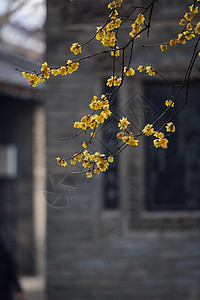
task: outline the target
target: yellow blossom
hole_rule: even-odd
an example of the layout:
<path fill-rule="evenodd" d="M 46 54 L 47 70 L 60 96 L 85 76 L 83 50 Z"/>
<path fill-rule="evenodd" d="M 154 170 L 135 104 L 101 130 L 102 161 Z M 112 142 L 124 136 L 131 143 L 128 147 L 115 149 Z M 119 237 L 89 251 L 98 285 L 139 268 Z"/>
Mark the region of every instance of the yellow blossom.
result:
<path fill-rule="evenodd" d="M 83 157 L 83 154 L 79 153 L 81 154 L 77 154 L 75 157 L 75 159 L 79 162 L 81 162 Z"/>
<path fill-rule="evenodd" d="M 154 145 L 156 148 L 161 147 L 164 149 L 167 149 L 167 145 L 168 141 L 166 138 L 158 138 L 160 139 L 156 139 L 153 141 Z"/>
<path fill-rule="evenodd" d="M 54 67 L 51 71 L 51 74 L 55 76 L 59 75 L 58 74 L 58 70 L 55 68 Z"/>
<path fill-rule="evenodd" d="M 83 145 L 82 146 L 83 148 L 87 148 L 87 143 L 85 142 L 81 144 Z"/>
<path fill-rule="evenodd" d="M 98 168 L 95 168 L 94 171 L 95 174 L 100 174 L 101 172 L 102 171 Z"/>
<path fill-rule="evenodd" d="M 191 31 L 193 28 L 192 24 L 190 23 L 188 23 L 187 26 L 187 30 Z"/>
<path fill-rule="evenodd" d="M 36 87 L 39 82 L 41 82 L 45 81 L 44 76 L 44 74 L 48 74 L 44 72 L 42 76 L 41 74 L 39 77 L 34 73 L 24 72 L 22 72 L 23 77 L 24 77 L 29 80 L 29 84 L 33 87 Z"/>
<path fill-rule="evenodd" d="M 102 28 L 103 27 L 97 27 L 97 31 L 96 38 L 97 40 L 101 40 L 105 37 L 106 33 L 105 32 Z"/>
<path fill-rule="evenodd" d="M 107 81 L 107 86 L 112 87 L 114 85 L 115 86 L 119 86 L 121 83 L 121 79 L 122 81 L 121 77 L 117 78 L 116 76 L 113 77 L 112 75 L 111 78 L 110 77 Z"/>
<path fill-rule="evenodd" d="M 152 124 L 147 124 L 142 131 L 142 133 L 148 136 L 152 135 L 153 133 L 154 135 L 154 129 Z"/>
<path fill-rule="evenodd" d="M 81 123 L 79 122 L 75 122 L 74 124 L 74 128 L 81 128 Z"/>
<path fill-rule="evenodd" d="M 82 123 L 81 122 L 80 127 L 82 130 L 86 130 L 87 128 L 88 127 L 84 124 Z"/>
<path fill-rule="evenodd" d="M 125 144 L 129 139 L 129 136 L 124 136 L 122 139 Z"/>
<path fill-rule="evenodd" d="M 41 71 L 44 72 L 50 73 L 48 72 L 50 72 L 50 68 L 48 66 L 47 62 L 43 63 L 42 66 Z"/>
<path fill-rule="evenodd" d="M 91 178 L 93 176 L 92 172 L 88 171 L 86 174 L 87 178 Z"/>
<path fill-rule="evenodd" d="M 114 160 L 113 156 L 109 156 L 108 158 L 108 162 L 112 163 Z"/>
<path fill-rule="evenodd" d="M 166 100 L 165 103 L 166 106 L 169 107 L 174 107 L 174 102 L 171 100 Z"/>
<path fill-rule="evenodd" d="M 195 32 L 195 33 L 200 34 L 200 23 L 199 21 L 196 25 L 195 30 L 194 28 Z"/>
<path fill-rule="evenodd" d="M 118 133 L 116 136 L 117 138 L 122 139 L 124 137 L 124 133 L 122 132 Z"/>
<path fill-rule="evenodd" d="M 157 132 L 157 130 L 154 134 L 154 136 L 160 139 L 163 139 L 164 138 L 164 134 L 161 132 Z"/>
<path fill-rule="evenodd" d="M 67 165 L 66 161 L 62 159 L 59 157 L 57 157 L 56 160 L 58 164 L 58 165 L 66 167 L 64 166 L 68 166 Z"/>
<path fill-rule="evenodd" d="M 89 158 L 90 156 L 89 152 L 87 151 L 89 150 L 85 150 L 84 149 L 83 154 L 85 158 Z"/>
<path fill-rule="evenodd" d="M 146 69 L 146 73 L 150 76 L 154 76 L 155 74 L 156 73 L 152 70 L 151 66 L 147 66 Z"/>
<path fill-rule="evenodd" d="M 39 75 L 38 78 L 38 82 L 44 82 L 45 80 L 43 75 Z"/>
<path fill-rule="evenodd" d="M 160 45 L 161 52 L 162 51 L 168 50 L 167 49 L 167 45 Z"/>
<path fill-rule="evenodd" d="M 37 85 L 37 81 L 31 80 L 29 80 L 29 84 L 33 87 L 36 87 Z"/>
<path fill-rule="evenodd" d="M 175 46 L 176 45 L 176 41 L 172 39 L 170 41 L 170 46 Z"/>
<path fill-rule="evenodd" d="M 100 169 L 101 172 L 103 172 L 107 170 L 109 166 L 109 164 L 107 160 L 106 161 L 106 156 L 103 154 L 101 154 L 97 156 L 95 154 L 96 158 L 95 159 L 97 168 Z"/>
<path fill-rule="evenodd" d="M 111 56 L 115 56 L 116 57 L 120 56 L 120 51 L 118 50 L 116 50 L 120 48 L 118 47 L 117 46 L 115 50 L 114 48 L 111 52 Z"/>
<path fill-rule="evenodd" d="M 121 22 L 120 18 L 117 18 L 117 19 L 113 21 L 113 24 L 114 28 L 119 28 L 121 24 Z"/>
<path fill-rule="evenodd" d="M 189 13 L 185 13 L 184 18 L 185 16 L 185 18 L 188 22 L 192 22 L 191 21 L 195 15 L 195 12 L 191 12 Z"/>
<path fill-rule="evenodd" d="M 127 116 L 126 118 L 122 117 L 124 118 L 120 119 L 120 122 L 118 124 L 118 128 L 119 126 L 122 131 L 122 129 L 125 130 L 127 128 L 130 123 L 127 119 Z"/>
<path fill-rule="evenodd" d="M 166 127 L 166 131 L 169 132 L 174 132 L 175 130 L 175 125 L 171 122 L 167 124 Z"/>
<path fill-rule="evenodd" d="M 70 74 L 77 70 L 79 65 L 79 63 L 77 62 L 73 62 L 72 60 L 68 60 L 67 63 L 67 70 L 69 74 Z"/>
<path fill-rule="evenodd" d="M 181 33 L 182 34 L 178 34 L 178 38 L 176 40 L 177 43 L 180 43 L 185 44 L 186 42 L 186 41 L 183 34 Z"/>
<path fill-rule="evenodd" d="M 91 163 L 87 160 L 89 159 L 83 159 L 83 164 L 82 164 L 84 168 L 90 168 L 91 167 Z"/>
<path fill-rule="evenodd" d="M 137 18 L 135 22 L 136 23 L 140 25 L 140 24 L 144 24 L 145 19 L 144 15 L 140 13 Z"/>
<path fill-rule="evenodd" d="M 109 16 L 109 18 L 114 19 L 115 19 L 118 14 L 117 10 L 114 10 Z"/>
<path fill-rule="evenodd" d="M 118 1 L 114 1 L 110 3 L 109 3 L 108 7 L 109 9 L 113 9 L 117 7 L 120 7 L 123 2 L 122 0 L 116 0 Z"/>
<path fill-rule="evenodd" d="M 188 31 L 186 31 L 182 33 L 184 34 L 186 39 L 189 40 L 193 38 L 194 37 L 196 36 L 192 33 Z"/>
<path fill-rule="evenodd" d="M 140 140 L 135 140 L 134 135 L 133 137 L 132 131 L 128 137 L 128 141 L 127 139 L 126 144 L 134 146 L 137 146 L 139 141 Z"/>
<path fill-rule="evenodd" d="M 112 31 L 108 31 L 102 39 L 101 43 L 105 46 L 107 47 L 109 46 L 113 46 L 111 47 L 115 46 L 116 42 L 115 32 Z"/>
<path fill-rule="evenodd" d="M 128 69 L 127 67 L 124 67 L 124 72 L 126 76 L 133 76 L 135 74 L 135 70 L 131 68 Z"/>
<path fill-rule="evenodd" d="M 196 14 L 197 12 L 198 14 L 198 7 L 195 7 L 194 4 L 190 6 L 189 7 L 190 11 Z"/>
<path fill-rule="evenodd" d="M 136 69 L 140 72 L 144 72 L 145 70 L 145 66 L 141 65 Z"/>
<path fill-rule="evenodd" d="M 114 29 L 114 26 L 112 20 L 111 22 L 107 24 L 106 29 L 106 31 L 110 31 Z"/>
<path fill-rule="evenodd" d="M 76 165 L 77 161 L 75 159 L 71 159 L 70 161 L 71 165 Z"/>
<path fill-rule="evenodd" d="M 73 43 L 70 49 L 70 51 L 74 53 L 76 56 L 77 54 L 82 52 L 81 45 L 80 45 L 77 43 Z"/>
<path fill-rule="evenodd" d="M 132 31 L 128 34 L 133 38 L 139 38 L 140 36 L 140 34 L 139 34 L 142 29 L 142 28 L 139 24 L 135 23 L 134 23 L 130 26 L 132 27 Z"/>
<path fill-rule="evenodd" d="M 179 23 L 180 25 L 184 26 L 186 21 L 184 20 L 186 19 L 181 19 Z"/>

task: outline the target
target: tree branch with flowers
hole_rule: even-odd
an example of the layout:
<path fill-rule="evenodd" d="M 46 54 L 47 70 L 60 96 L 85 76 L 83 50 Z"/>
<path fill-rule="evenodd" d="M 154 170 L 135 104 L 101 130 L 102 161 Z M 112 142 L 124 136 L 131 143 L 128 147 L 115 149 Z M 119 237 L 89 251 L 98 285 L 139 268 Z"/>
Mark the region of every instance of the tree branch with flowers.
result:
<path fill-rule="evenodd" d="M 175 130 L 175 118 L 181 111 L 188 102 L 188 98 L 189 84 L 193 68 L 198 56 L 200 56 L 199 46 L 200 36 L 200 26 L 198 10 L 200 0 L 190 1 L 192 2 L 187 11 L 180 19 L 179 25 L 180 29 L 177 35 L 164 43 L 153 45 L 140 45 L 143 47 L 159 47 L 161 52 L 166 52 L 169 47 L 173 47 L 190 43 L 191 55 L 186 71 L 180 83 L 176 84 L 172 82 L 163 74 L 150 65 L 139 65 L 133 68 L 132 63 L 134 51 L 134 44 L 142 35 L 148 38 L 151 33 L 151 25 L 155 6 L 161 4 L 155 0 L 151 0 L 146 7 L 138 6 L 130 6 L 129 12 L 125 17 L 120 14 L 120 9 L 124 4 L 122 0 L 118 0 L 108 3 L 109 16 L 102 26 L 98 26 L 93 36 L 87 41 L 81 45 L 77 42 L 72 43 L 70 50 L 76 56 L 81 57 L 73 59 L 68 59 L 64 65 L 56 67 L 50 67 L 47 62 L 43 63 L 39 73 L 22 71 L 22 75 L 28 80 L 30 85 L 34 87 L 48 79 L 52 76 L 62 76 L 69 75 L 78 70 L 79 66 L 83 60 L 88 60 L 93 57 L 107 54 L 112 62 L 112 71 L 107 81 L 106 85 L 110 88 L 110 92 L 97 96 L 93 96 L 89 105 L 91 113 L 82 117 L 81 120 L 75 122 L 74 126 L 78 131 L 74 136 L 65 138 L 62 140 L 68 140 L 78 137 L 85 132 L 85 140 L 82 144 L 80 151 L 67 158 L 56 157 L 57 164 L 64 167 L 68 164 L 75 165 L 79 162 L 84 168 L 84 172 L 89 179 L 95 174 L 106 171 L 114 160 L 125 148 L 138 146 L 139 142 L 141 136 L 153 136 L 153 147 L 158 148 L 167 149 L 170 136 Z M 150 124 L 148 123 L 137 132 L 132 133 L 129 129 L 130 123 L 126 115 L 120 118 L 113 113 L 112 106 L 120 89 L 124 83 L 127 77 L 131 78 L 137 76 L 137 73 L 144 73 L 148 76 L 158 76 L 168 84 L 171 88 L 171 92 L 169 96 L 165 101 L 165 108 L 161 114 Z M 97 152 L 91 154 L 88 150 L 88 146 L 94 141 L 97 128 L 103 125 L 105 121 L 110 118 L 117 119 L 119 131 L 116 136 L 120 144 L 107 153 L 103 153 Z M 93 39 L 99 41 L 104 48 L 95 53 L 85 56 L 81 56 L 88 44 L 93 42 Z M 128 24 L 130 28 L 125 45 L 119 46 L 118 42 L 122 33 L 122 28 Z M 177 102 L 177 98 L 185 88 L 184 98 L 180 106 Z M 162 126 L 158 125 L 162 120 Z"/>

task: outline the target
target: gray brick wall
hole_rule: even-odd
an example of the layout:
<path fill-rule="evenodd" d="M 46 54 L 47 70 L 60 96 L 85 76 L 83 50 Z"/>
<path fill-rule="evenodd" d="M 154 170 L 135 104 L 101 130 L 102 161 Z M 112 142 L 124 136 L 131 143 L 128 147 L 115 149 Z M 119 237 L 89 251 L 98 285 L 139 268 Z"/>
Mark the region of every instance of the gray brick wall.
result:
<path fill-rule="evenodd" d="M 79 71 L 70 76 L 50 79 L 47 84 L 46 104 L 47 130 L 47 176 L 59 173 L 73 177 L 77 188 L 77 195 L 73 202 L 64 208 L 56 208 L 51 205 L 47 207 L 47 300 L 81 300 L 85 299 L 98 300 L 134 300 L 159 299 L 174 300 L 197 300 L 200 296 L 200 255 L 199 212 L 190 214 L 173 212 L 165 214 L 146 212 L 144 204 L 144 147 L 128 151 L 120 156 L 120 206 L 118 210 L 109 212 L 103 209 L 102 176 L 96 177 L 89 181 L 82 175 L 71 175 L 71 167 L 63 169 L 58 166 L 53 158 L 59 156 L 68 157 L 79 149 L 80 143 L 84 138 L 71 141 L 59 141 L 60 137 L 72 136 L 76 132 L 72 123 L 88 112 L 87 107 L 93 96 L 101 94 L 103 80 L 110 75 L 109 65 L 104 65 L 106 57 L 98 57 L 87 62 L 82 62 Z M 80 1 L 48 1 L 47 43 L 47 58 L 50 66 L 57 66 L 73 56 L 68 50 L 73 42 L 84 43 L 94 32 L 94 25 L 100 25 L 105 0 L 97 4 L 90 1 Z M 162 67 L 169 65 L 170 57 L 157 61 L 157 51 L 144 50 L 143 58 L 139 57 L 139 49 L 136 48 L 136 63 L 148 63 L 152 61 Z M 127 81 L 120 93 L 120 103 L 129 98 L 134 89 L 139 93 L 143 93 L 142 81 L 137 79 L 134 83 Z M 162 33 L 161 26 L 171 26 L 163 18 L 151 35 L 154 42 L 157 33 Z M 181 65 L 186 57 L 180 56 L 176 65 L 170 65 L 172 78 L 178 75 L 177 65 Z M 94 42 L 85 52 L 87 54 L 95 52 L 98 44 Z M 166 2 L 161 8 L 159 16 L 168 16 Z M 171 5 L 178 6 L 184 10 L 179 1 L 171 1 Z M 91 146 L 95 150 L 97 145 Z M 51 200 L 47 196 L 47 202 Z"/>

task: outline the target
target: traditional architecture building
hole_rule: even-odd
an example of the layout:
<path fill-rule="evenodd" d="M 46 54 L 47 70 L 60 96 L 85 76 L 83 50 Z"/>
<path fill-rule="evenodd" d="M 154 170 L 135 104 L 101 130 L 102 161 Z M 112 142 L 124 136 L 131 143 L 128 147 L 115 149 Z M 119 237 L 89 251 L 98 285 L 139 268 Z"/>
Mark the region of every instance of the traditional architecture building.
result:
<path fill-rule="evenodd" d="M 74 300 L 150 300 L 196 300 L 200 298 L 200 184 L 200 129 L 198 120 L 200 116 L 199 88 L 199 63 L 193 70 L 190 84 L 188 105 L 176 119 L 176 132 L 170 140 L 168 150 L 154 149 L 148 139 L 140 139 L 140 147 L 126 149 L 119 157 L 107 173 L 96 176 L 89 180 L 81 173 L 82 169 L 76 166 L 77 174 L 72 174 L 73 167 L 60 168 L 55 161 L 56 156 L 70 157 L 79 150 L 84 137 L 80 136 L 71 140 L 60 140 L 60 138 L 71 136 L 77 133 L 72 124 L 90 111 L 88 105 L 95 94 L 98 96 L 106 92 L 105 82 L 111 75 L 112 64 L 105 54 L 80 62 L 80 69 L 68 77 L 54 77 L 48 81 L 46 98 L 47 140 L 47 179 L 46 183 L 47 217 L 47 300 Z M 47 2 L 48 13 L 47 28 L 47 60 L 50 66 L 60 66 L 73 57 L 69 49 L 74 42 L 82 44 L 94 36 L 97 26 L 101 26 L 109 13 L 107 8 L 108 1 L 80 1 L 53 0 Z M 138 74 L 132 79 L 127 79 L 120 90 L 115 110 L 119 117 L 127 115 L 133 131 L 143 128 L 144 124 L 152 122 L 164 108 L 164 102 L 169 95 L 171 87 L 164 80 L 157 76 L 153 77 Z M 139 40 L 134 46 L 133 67 L 143 64 L 152 66 L 160 72 L 165 72 L 169 80 L 180 82 L 185 71 L 191 55 L 191 49 L 174 48 L 165 53 L 161 52 L 159 47 L 140 47 L 144 40 Z M 167 41 L 179 32 L 179 20 L 188 9 L 189 1 L 169 0 L 156 3 L 150 33 L 149 44 L 155 44 Z M 117 123 L 110 118 L 103 127 L 96 132 L 96 142 L 89 146 L 90 151 L 106 151 L 116 144 Z M 99 51 L 99 43 L 95 40 L 83 49 L 83 57 Z M 122 45 L 127 38 L 130 28 L 126 27 L 121 41 Z M 124 17 L 128 8 L 132 1 L 124 1 Z M 136 2 L 141 6 L 147 6 L 150 1 L 141 0 Z M 180 93 L 179 102 L 185 96 Z"/>
<path fill-rule="evenodd" d="M 38 89 L 31 89 L 19 72 L 16 68 L 23 70 L 37 70 L 38 66 L 36 63 L 32 63 L 26 59 L 21 57 L 5 45 L 1 45 L 0 56 L 0 101 L 1 105 L 0 116 L 0 123 L 1 127 L 0 136 L 0 229 L 7 239 L 16 256 L 20 274 L 26 276 L 32 276 L 41 273 L 44 268 L 42 261 L 44 257 L 45 202 L 42 193 L 42 188 L 45 177 L 45 127 L 43 107 L 42 92 Z"/>

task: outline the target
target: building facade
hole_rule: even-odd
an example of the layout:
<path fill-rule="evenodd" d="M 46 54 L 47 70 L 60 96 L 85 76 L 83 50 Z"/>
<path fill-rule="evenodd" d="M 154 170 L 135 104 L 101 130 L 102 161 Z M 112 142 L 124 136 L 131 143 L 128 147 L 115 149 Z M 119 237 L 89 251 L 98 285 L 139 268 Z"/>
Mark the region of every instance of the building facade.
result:
<path fill-rule="evenodd" d="M 21 72 L 17 72 L 15 68 L 23 70 L 30 70 L 38 68 L 37 63 L 32 63 L 26 59 L 19 56 L 7 46 L 1 44 L 0 59 L 1 64 L 0 77 L 0 100 L 1 104 L 0 121 L 1 126 L 0 143 L 0 196 L 0 230 L 10 245 L 15 255 L 17 262 L 20 275 L 32 276 L 41 271 L 41 260 L 39 253 L 44 253 L 44 230 L 40 215 L 46 202 L 41 200 L 42 181 L 44 181 L 45 175 L 44 151 L 45 147 L 44 128 L 44 115 L 42 105 L 42 100 L 41 91 L 31 89 L 21 76 Z M 38 235 L 38 226 L 40 226 L 40 232 Z M 38 205 L 41 205 L 38 212 Z"/>
<path fill-rule="evenodd" d="M 200 145 L 198 121 L 200 112 L 199 98 L 199 66 L 195 67 L 190 84 L 190 103 L 176 119 L 177 132 L 171 140 L 168 150 L 152 148 L 147 139 L 142 139 L 139 147 L 127 149 L 119 156 L 108 172 L 88 180 L 82 173 L 82 169 L 76 167 L 77 174 L 71 173 L 74 169 L 70 166 L 64 169 L 56 165 L 55 157 L 69 157 L 79 150 L 84 137 L 79 137 L 70 141 L 59 139 L 77 134 L 72 124 L 88 113 L 88 105 L 93 97 L 106 92 L 105 83 L 110 76 L 112 66 L 106 55 L 92 57 L 90 60 L 83 60 L 78 71 L 67 77 L 54 77 L 48 81 L 46 99 L 47 141 L 47 174 L 46 189 L 47 211 L 47 300 L 63 299 L 78 300 L 83 299 L 100 300 L 104 299 L 131 300 L 163 299 L 170 300 L 195 300 L 200 298 L 200 237 L 199 233 L 200 217 L 200 200 L 199 196 L 200 166 L 199 153 Z M 96 26 L 101 26 L 108 14 L 107 1 L 99 1 L 98 5 L 93 1 L 54 1 L 47 1 L 48 12 L 47 29 L 47 60 L 50 66 L 55 67 L 62 65 L 69 59 L 74 59 L 69 49 L 74 41 L 83 44 L 95 34 Z M 162 112 L 164 100 L 169 96 L 170 89 L 165 80 L 139 75 L 133 79 L 126 80 L 117 97 L 116 113 L 121 117 L 127 115 L 133 131 L 143 128 L 145 122 L 151 122 Z M 167 71 L 168 80 L 180 82 L 186 67 L 185 63 L 191 55 L 189 49 L 182 52 L 181 48 L 171 49 L 164 55 L 159 48 L 141 47 L 142 39 L 135 46 L 133 66 L 150 65 L 161 72 Z M 166 41 L 177 34 L 174 29 L 188 8 L 190 1 L 186 1 L 170 0 L 155 4 L 154 16 L 150 33 L 149 44 L 155 44 Z M 97 133 L 95 142 L 88 147 L 90 151 L 109 151 L 116 142 L 117 123 L 110 118 Z M 99 42 L 95 41 L 83 49 L 83 55 L 86 56 L 99 51 Z M 125 28 L 121 43 L 125 41 L 129 28 Z M 147 6 L 150 2 L 140 0 L 139 6 Z M 128 10 L 125 4 L 124 16 Z"/>

